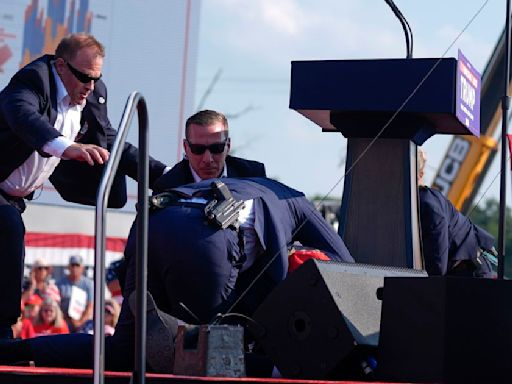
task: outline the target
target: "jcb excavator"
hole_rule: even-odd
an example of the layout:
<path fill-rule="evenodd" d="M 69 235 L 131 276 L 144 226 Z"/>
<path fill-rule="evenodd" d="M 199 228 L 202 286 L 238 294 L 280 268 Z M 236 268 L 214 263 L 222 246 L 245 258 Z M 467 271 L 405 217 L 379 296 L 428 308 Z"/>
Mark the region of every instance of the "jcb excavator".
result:
<path fill-rule="evenodd" d="M 481 98 L 481 133 L 480 137 L 455 135 L 447 150 L 435 177 L 432 183 L 433 187 L 438 189 L 447 196 L 457 209 L 466 214 L 471 208 L 473 201 L 496 154 L 498 141 L 496 137 L 499 133 L 497 129 L 502 117 L 501 100 L 503 93 L 504 62 L 503 57 L 505 53 L 505 32 L 503 31 L 485 68 L 482 75 Z"/>

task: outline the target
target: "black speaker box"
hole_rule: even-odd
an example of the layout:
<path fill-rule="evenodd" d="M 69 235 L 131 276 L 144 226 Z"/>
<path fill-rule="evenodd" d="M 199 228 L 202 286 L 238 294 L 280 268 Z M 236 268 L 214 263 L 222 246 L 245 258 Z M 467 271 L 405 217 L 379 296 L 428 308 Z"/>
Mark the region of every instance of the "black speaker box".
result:
<path fill-rule="evenodd" d="M 377 290 L 383 287 L 384 276 L 424 275 L 424 272 L 405 269 L 332 262 L 325 262 L 311 259 L 297 269 L 275 288 L 253 315 L 256 324 L 252 328 L 258 343 L 270 357 L 283 376 L 293 378 L 321 379 L 326 378 L 342 378 L 351 369 L 348 357 L 360 345 L 377 347 L 379 337 L 381 302 L 377 297 Z"/>
<path fill-rule="evenodd" d="M 454 277 L 430 277 L 425 279 L 409 278 L 386 278 L 383 292 L 382 317 L 380 336 L 380 357 L 377 372 L 378 378 L 387 381 L 436 382 L 443 383 L 512 383 L 510 364 L 512 353 L 512 281 Z"/>

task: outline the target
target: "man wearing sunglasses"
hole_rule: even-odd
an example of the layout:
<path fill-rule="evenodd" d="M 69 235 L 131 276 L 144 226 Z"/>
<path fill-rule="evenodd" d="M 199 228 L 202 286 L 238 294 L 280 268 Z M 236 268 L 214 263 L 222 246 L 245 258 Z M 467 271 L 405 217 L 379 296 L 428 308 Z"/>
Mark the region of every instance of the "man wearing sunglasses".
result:
<path fill-rule="evenodd" d="M 225 177 L 266 177 L 265 167 L 262 163 L 229 155 L 231 142 L 229 136 L 227 119 L 222 113 L 211 110 L 204 110 L 198 112 L 187 119 L 185 126 L 185 137 L 183 144 L 186 158 L 177 164 L 168 172 L 155 181 L 153 188 L 153 192 L 160 192 L 167 189 L 212 178 Z"/>
<path fill-rule="evenodd" d="M 61 40 L 54 55 L 45 55 L 20 69 L 0 93 L 0 241 L 4 268 L 0 272 L 0 289 L 3 293 L 1 304 L 3 309 L 0 315 L 0 340 L 12 337 L 11 324 L 15 323 L 19 315 L 21 294 L 20 290 L 24 255 L 24 235 L 25 229 L 21 215 L 25 208 L 25 199 L 31 199 L 34 192 L 49 178 L 60 163 L 83 164 L 82 172 L 68 172 L 66 184 L 68 194 L 62 196 L 68 200 L 82 202 L 81 196 L 91 191 L 94 197 L 101 171 L 100 167 L 109 159 L 109 147 L 113 144 L 116 133 L 108 121 L 105 102 L 106 93 L 102 97 L 103 103 L 89 103 L 89 98 L 96 89 L 105 93 L 105 85 L 100 81 L 105 53 L 104 48 L 93 36 L 85 34 L 73 34 Z M 137 149 L 127 143 L 121 161 L 121 169 L 137 169 Z M 150 178 L 151 182 L 163 174 L 166 165 L 153 161 L 151 165 Z M 86 122 L 89 130 L 82 135 Z M 59 191 L 60 184 L 54 184 Z M 127 194 L 124 189 L 119 194 Z"/>

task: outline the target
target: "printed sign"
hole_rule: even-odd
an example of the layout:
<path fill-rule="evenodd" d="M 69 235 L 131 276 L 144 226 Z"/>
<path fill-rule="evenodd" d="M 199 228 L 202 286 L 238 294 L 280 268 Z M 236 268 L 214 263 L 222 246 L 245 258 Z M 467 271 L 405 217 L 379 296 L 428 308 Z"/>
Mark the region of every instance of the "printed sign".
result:
<path fill-rule="evenodd" d="M 71 291 L 71 295 L 68 309 L 68 313 L 69 317 L 75 320 L 79 320 L 86 308 L 87 304 L 87 295 L 86 291 L 73 285 Z"/>
<path fill-rule="evenodd" d="M 456 100 L 456 117 L 476 136 L 480 136 L 480 98 L 481 78 L 480 74 L 459 50 L 458 53 L 458 58 L 456 88 L 457 95 Z"/>

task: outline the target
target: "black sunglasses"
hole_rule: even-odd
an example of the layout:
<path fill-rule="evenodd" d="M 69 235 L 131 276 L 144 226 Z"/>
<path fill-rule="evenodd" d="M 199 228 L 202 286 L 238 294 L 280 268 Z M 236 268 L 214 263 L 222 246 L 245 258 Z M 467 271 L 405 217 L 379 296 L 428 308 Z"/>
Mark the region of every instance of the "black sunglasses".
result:
<path fill-rule="evenodd" d="M 92 77 L 87 74 L 82 72 L 75 68 L 68 62 L 66 62 L 67 65 L 72 74 L 74 75 L 77 80 L 84 84 L 89 83 L 92 81 L 95 83 L 100 80 L 100 79 L 102 75 L 100 73 L 100 76 L 96 77 Z"/>
<path fill-rule="evenodd" d="M 219 154 L 223 152 L 225 148 L 226 142 L 227 144 L 227 139 L 222 142 L 218 143 L 214 143 L 209 145 L 197 144 L 195 144 L 191 143 L 188 139 L 186 140 L 190 149 L 192 153 L 196 155 L 200 155 L 204 154 L 206 150 L 208 150 L 213 154 Z"/>

